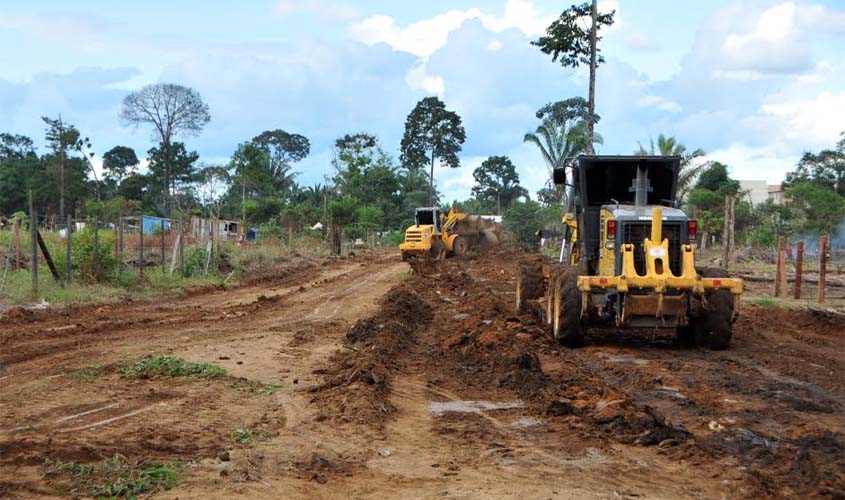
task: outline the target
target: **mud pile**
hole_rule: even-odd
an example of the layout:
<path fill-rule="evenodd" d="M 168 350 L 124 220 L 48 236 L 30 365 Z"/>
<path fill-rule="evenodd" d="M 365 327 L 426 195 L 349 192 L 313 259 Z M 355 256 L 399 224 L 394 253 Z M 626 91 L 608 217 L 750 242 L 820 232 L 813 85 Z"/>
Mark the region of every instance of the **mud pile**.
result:
<path fill-rule="evenodd" d="M 507 234 L 504 230 L 501 225 L 493 221 L 481 218 L 480 216 L 470 215 L 466 219 L 458 221 L 453 228 L 452 232 L 459 234 L 465 238 L 468 242 L 470 251 L 484 252 L 497 247 L 507 240 Z"/>
<path fill-rule="evenodd" d="M 407 286 L 399 285 L 391 290 L 384 298 L 376 314 L 355 324 L 346 336 L 345 350 L 335 355 L 329 364 L 332 368 L 319 371 L 325 382 L 309 390 L 314 393 L 311 402 L 319 406 L 321 413 L 320 418 L 368 425 L 379 428 L 395 409 L 388 399 L 392 372 L 398 369 L 401 355 L 414 341 L 415 333 L 429 324 L 432 318 L 432 308 Z"/>

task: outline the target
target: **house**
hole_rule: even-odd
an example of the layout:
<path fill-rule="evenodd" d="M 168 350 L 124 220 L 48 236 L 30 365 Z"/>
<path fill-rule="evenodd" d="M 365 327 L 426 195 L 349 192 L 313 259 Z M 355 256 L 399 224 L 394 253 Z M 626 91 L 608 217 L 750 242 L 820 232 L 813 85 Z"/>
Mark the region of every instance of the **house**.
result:
<path fill-rule="evenodd" d="M 764 203 L 769 199 L 768 188 L 766 181 L 762 180 L 740 180 L 740 190 L 744 193 L 746 200 L 750 202 L 752 205 L 756 205 Z"/>
<path fill-rule="evenodd" d="M 767 185 L 767 191 L 768 199 L 772 200 L 773 204 L 784 204 L 785 200 L 783 185 L 781 184 L 777 184 L 773 185 Z"/>

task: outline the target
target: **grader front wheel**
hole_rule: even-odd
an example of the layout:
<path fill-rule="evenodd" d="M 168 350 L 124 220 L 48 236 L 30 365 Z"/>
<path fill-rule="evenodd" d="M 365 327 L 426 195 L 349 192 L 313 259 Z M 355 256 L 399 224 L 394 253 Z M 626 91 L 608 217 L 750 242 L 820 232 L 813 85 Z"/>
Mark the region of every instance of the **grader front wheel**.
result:
<path fill-rule="evenodd" d="M 569 347 L 577 347 L 583 345 L 585 324 L 581 319 L 581 294 L 577 287 L 577 277 L 580 271 L 575 267 L 570 267 L 563 270 L 558 277 L 552 298 L 553 304 L 552 324 L 554 337 L 563 345 Z"/>
<path fill-rule="evenodd" d="M 525 262 L 519 264 L 517 269 L 516 286 L 516 309 L 517 313 L 525 312 L 527 301 L 541 297 L 543 293 L 543 278 L 542 263 L 538 262 Z"/>

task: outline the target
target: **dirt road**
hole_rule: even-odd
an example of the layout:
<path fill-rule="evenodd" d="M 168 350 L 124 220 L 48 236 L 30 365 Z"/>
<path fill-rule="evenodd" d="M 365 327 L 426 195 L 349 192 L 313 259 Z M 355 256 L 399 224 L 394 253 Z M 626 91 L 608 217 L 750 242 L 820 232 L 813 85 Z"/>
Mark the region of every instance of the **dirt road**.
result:
<path fill-rule="evenodd" d="M 124 304 L 4 321 L 0 330 L 0 498 L 56 498 L 87 491 L 71 471 L 55 468 L 56 461 L 94 464 L 119 454 L 133 459 L 184 462 L 178 485 L 152 494 L 162 498 L 656 498 L 835 497 L 845 495 L 845 395 L 843 317 L 748 307 L 737 326 L 735 348 L 720 353 L 676 347 L 669 337 L 593 332 L 589 348 L 561 350 L 531 317 L 513 315 L 513 254 L 448 261 L 437 275 L 406 280 L 406 267 L 395 255 L 374 255 L 316 265 L 302 262 L 277 279 L 234 290 L 207 291 L 170 303 Z M 118 369 L 151 355 L 164 355 L 223 366 L 226 377 L 123 377 Z"/>

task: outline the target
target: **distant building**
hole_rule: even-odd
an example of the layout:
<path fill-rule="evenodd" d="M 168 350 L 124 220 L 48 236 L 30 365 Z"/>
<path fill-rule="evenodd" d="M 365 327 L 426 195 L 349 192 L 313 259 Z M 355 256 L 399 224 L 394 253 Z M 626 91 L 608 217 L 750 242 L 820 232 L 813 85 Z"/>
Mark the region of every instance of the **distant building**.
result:
<path fill-rule="evenodd" d="M 781 184 L 774 185 L 767 185 L 767 191 L 768 199 L 772 200 L 773 204 L 784 204 L 785 200 L 783 185 Z"/>
<path fill-rule="evenodd" d="M 770 198 L 766 181 L 762 180 L 739 180 L 741 191 L 745 193 L 746 198 L 752 205 L 756 205 L 764 203 Z"/>

